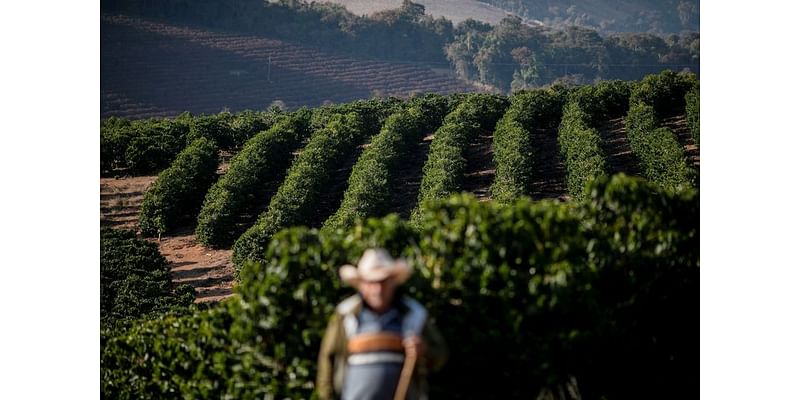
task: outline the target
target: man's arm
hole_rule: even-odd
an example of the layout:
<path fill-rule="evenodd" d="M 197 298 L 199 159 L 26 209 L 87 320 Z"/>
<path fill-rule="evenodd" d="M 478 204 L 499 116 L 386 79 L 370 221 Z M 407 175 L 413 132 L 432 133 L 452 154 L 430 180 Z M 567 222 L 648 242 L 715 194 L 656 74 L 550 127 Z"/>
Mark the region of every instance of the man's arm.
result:
<path fill-rule="evenodd" d="M 330 319 L 325 334 L 321 343 L 318 359 L 318 366 L 316 384 L 316 389 L 320 400 L 331 400 L 335 398 L 334 393 L 334 359 L 336 355 L 336 351 L 335 346 L 337 341 L 338 327 L 340 321 L 338 315 L 334 314 Z"/>

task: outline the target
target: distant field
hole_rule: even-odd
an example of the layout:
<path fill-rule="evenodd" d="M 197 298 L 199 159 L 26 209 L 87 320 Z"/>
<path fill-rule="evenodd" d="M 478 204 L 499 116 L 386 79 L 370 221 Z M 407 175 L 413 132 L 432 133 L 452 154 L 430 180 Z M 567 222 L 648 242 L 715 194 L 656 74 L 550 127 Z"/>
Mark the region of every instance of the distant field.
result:
<path fill-rule="evenodd" d="M 510 13 L 487 4 L 472 0 L 418 0 L 414 2 L 424 5 L 426 13 L 431 15 L 436 18 L 443 16 L 456 24 L 469 18 L 493 24 L 497 24 L 501 20 Z M 356 15 L 367 15 L 384 10 L 398 8 L 402 5 L 402 0 L 328 0 L 329 2 L 341 4 Z"/>
<path fill-rule="evenodd" d="M 198 28 L 171 25 L 127 16 L 101 16 L 101 117 L 117 116 L 135 118 L 174 116 L 184 111 L 195 113 L 216 113 L 226 109 L 237 111 L 246 109 L 263 110 L 278 100 L 291 109 L 303 106 L 315 107 L 330 102 L 338 103 L 377 96 L 407 97 L 412 93 L 447 93 L 476 91 L 473 87 L 453 77 L 438 73 L 422 65 L 370 61 L 331 55 L 311 48 L 262 37 L 214 32 Z"/>

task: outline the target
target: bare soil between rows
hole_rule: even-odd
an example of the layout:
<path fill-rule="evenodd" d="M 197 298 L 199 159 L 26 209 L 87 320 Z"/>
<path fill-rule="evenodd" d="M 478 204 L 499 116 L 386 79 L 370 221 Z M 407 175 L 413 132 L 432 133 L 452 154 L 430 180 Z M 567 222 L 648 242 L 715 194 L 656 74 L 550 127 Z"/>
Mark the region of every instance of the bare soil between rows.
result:
<path fill-rule="evenodd" d="M 233 292 L 234 282 L 234 268 L 231 260 L 232 250 L 208 248 L 197 242 L 193 227 L 185 227 L 167 236 L 147 239 L 158 244 L 161 254 L 169 261 L 173 280 L 177 284 L 187 284 L 196 289 L 196 302 L 215 302 L 231 296 Z M 157 176 L 141 176 L 143 177 L 101 178 L 100 221 L 101 226 L 108 226 L 118 229 L 129 229 L 138 231 L 138 215 L 144 193 Z"/>
<path fill-rule="evenodd" d="M 637 156 L 632 151 L 625 126 L 625 117 L 620 117 L 606 121 L 598 127 L 598 132 L 601 138 L 601 147 L 605 154 L 607 172 L 610 176 L 619 173 L 624 173 L 630 176 L 635 176 L 642 177 Z"/>
<path fill-rule="evenodd" d="M 561 156 L 558 140 L 558 132 L 557 128 L 535 128 L 532 133 L 534 146 L 533 161 L 533 185 L 531 189 L 531 198 L 535 200 L 554 199 L 561 201 L 567 201 L 570 199 L 566 182 L 566 169 Z"/>
<path fill-rule="evenodd" d="M 492 146 L 493 136 L 493 132 L 484 132 L 476 137 L 469 145 L 464 154 L 467 164 L 462 187 L 462 191 L 473 194 L 480 201 L 487 201 L 491 199 L 491 186 L 495 178 L 496 170 L 493 160 L 493 151 Z"/>
<path fill-rule="evenodd" d="M 390 198 L 387 214 L 394 213 L 405 219 L 409 219 L 412 211 L 417 206 L 423 173 L 423 168 L 427 158 L 434 135 L 430 134 L 422 138 L 403 159 L 393 178 L 393 194 Z"/>

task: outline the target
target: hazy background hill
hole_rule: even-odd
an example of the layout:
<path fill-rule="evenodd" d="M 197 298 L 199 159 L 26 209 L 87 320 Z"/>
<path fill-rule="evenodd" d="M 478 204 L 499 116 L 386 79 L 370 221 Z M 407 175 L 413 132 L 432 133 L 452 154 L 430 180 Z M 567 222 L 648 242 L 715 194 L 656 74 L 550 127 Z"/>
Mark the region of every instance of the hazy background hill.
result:
<path fill-rule="evenodd" d="M 427 13 L 436 18 L 443 17 L 457 24 L 469 18 L 491 24 L 498 24 L 504 17 L 516 14 L 509 10 L 502 9 L 489 3 L 475 0 L 419 0 L 415 2 L 424 6 Z M 343 5 L 351 12 L 357 15 L 370 15 L 382 11 L 400 8 L 404 0 L 328 0 L 332 3 Z"/>
<path fill-rule="evenodd" d="M 576 25 L 594 28 L 607 32 L 644 32 L 668 34 L 684 31 L 700 31 L 700 0 L 520 0 L 479 0 L 485 3 L 493 5 L 526 18 L 539 20 L 551 26 Z"/>
<path fill-rule="evenodd" d="M 645 32 L 611 32 L 584 26 L 596 20 L 581 17 L 574 21 L 553 19 L 557 25 L 545 25 L 472 0 L 419 0 L 426 4 L 408 1 L 378 0 L 372 3 L 338 0 L 350 7 L 360 6 L 362 11 L 356 14 L 341 4 L 284 0 L 265 2 L 261 0 L 163 0 L 158 2 L 130 0 L 104 0 L 101 4 L 101 115 L 139 117 L 176 115 L 186 110 L 194 113 L 266 108 L 275 101 L 291 109 L 372 97 L 401 96 L 427 92 L 446 93 L 482 90 L 504 93 L 554 84 L 584 84 L 613 79 L 634 80 L 665 70 L 700 72 L 700 39 L 698 31 L 665 34 Z M 597 10 L 598 18 L 641 15 L 647 2 L 641 1 L 627 14 L 587 3 L 586 10 Z M 670 26 L 666 3 L 647 11 L 662 26 Z M 568 13 L 578 12 L 579 2 Z"/>
<path fill-rule="evenodd" d="M 666 34 L 687 31 L 699 31 L 699 0 L 511 0 L 419 0 L 415 2 L 426 6 L 426 12 L 437 18 L 444 17 L 456 24 L 469 18 L 486 23 L 497 24 L 506 16 L 515 15 L 530 23 L 562 27 L 574 25 L 592 28 L 608 33 L 613 32 L 644 32 Z M 358 15 L 369 15 L 377 12 L 401 7 L 403 0 L 329 0 L 330 2 L 343 5 L 350 11 Z"/>

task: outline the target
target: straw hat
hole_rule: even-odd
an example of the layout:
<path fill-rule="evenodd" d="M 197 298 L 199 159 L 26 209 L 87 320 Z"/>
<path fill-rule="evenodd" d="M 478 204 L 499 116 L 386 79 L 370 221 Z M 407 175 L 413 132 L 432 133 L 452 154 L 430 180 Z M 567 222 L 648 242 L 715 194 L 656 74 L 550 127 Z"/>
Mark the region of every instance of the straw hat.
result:
<path fill-rule="evenodd" d="M 357 267 L 349 264 L 341 267 L 339 273 L 342 280 L 349 285 L 356 286 L 359 281 L 366 281 L 373 282 L 391 278 L 398 284 L 404 283 L 412 274 L 412 270 L 406 260 L 402 259 L 393 259 L 386 250 L 378 248 L 374 249 L 367 249 L 359 260 Z"/>

